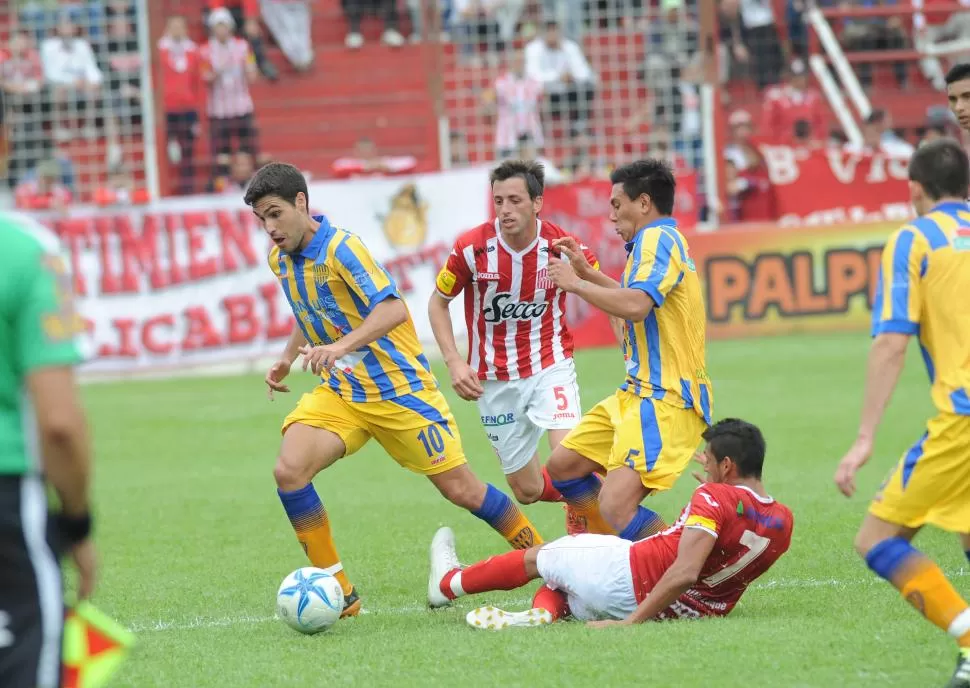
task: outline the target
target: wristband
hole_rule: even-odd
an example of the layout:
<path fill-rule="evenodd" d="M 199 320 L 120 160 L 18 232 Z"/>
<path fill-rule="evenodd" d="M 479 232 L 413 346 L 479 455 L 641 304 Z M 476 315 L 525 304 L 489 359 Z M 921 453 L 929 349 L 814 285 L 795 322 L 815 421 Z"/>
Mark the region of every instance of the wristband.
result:
<path fill-rule="evenodd" d="M 56 516 L 58 527 L 60 531 L 67 539 L 71 545 L 81 542 L 88 537 L 92 529 L 92 520 L 89 512 L 81 516 L 68 516 L 62 513 Z"/>

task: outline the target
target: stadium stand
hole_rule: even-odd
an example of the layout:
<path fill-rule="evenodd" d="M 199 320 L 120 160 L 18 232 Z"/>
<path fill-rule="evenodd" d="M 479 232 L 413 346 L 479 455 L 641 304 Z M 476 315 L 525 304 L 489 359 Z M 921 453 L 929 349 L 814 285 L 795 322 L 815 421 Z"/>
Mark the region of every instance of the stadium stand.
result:
<path fill-rule="evenodd" d="M 609 167 L 649 153 L 670 156 L 680 170 L 696 173 L 700 187 L 722 161 L 704 162 L 732 142 L 732 122 L 748 121 L 756 142 L 838 144 L 845 139 L 846 100 L 860 112 L 847 114 L 861 127 L 874 111 L 882 126 L 913 146 L 928 128 L 949 126 L 938 111 L 941 69 L 969 46 L 965 7 L 957 2 L 870 0 L 604 0 L 524 0 L 496 3 L 486 0 L 405 0 L 364 4 L 374 12 L 362 13 L 356 0 L 226 0 L 233 28 L 256 68 L 236 81 L 252 95 L 252 146 L 233 142 L 218 161 L 210 148 L 223 140 L 207 117 L 205 63 L 209 16 L 219 3 L 184 0 L 17 0 L 0 11 L 0 68 L 12 134 L 10 186 L 35 179 L 37 166 L 61 169 L 60 181 L 76 199 L 106 203 L 161 194 L 230 190 L 244 183 L 248 172 L 267 158 L 291 160 L 316 178 L 432 169 L 491 161 L 502 155 L 536 154 L 546 161 L 555 180 L 602 175 Z M 197 46 L 201 82 L 194 106 L 166 101 L 165 87 L 175 75 L 184 74 L 181 49 L 165 49 L 168 20 L 177 14 L 185 18 L 188 38 Z M 63 73 L 67 54 L 91 61 L 85 76 Z M 222 128 L 247 140 L 250 130 L 237 123 Z M 303 54 L 288 43 L 308 28 Z M 278 12 L 283 4 L 310 20 L 288 19 Z M 716 50 L 700 50 L 707 31 L 716 37 Z M 172 106 L 197 112 L 171 122 Z M 709 113 L 703 104 L 704 84 L 714 87 Z"/>

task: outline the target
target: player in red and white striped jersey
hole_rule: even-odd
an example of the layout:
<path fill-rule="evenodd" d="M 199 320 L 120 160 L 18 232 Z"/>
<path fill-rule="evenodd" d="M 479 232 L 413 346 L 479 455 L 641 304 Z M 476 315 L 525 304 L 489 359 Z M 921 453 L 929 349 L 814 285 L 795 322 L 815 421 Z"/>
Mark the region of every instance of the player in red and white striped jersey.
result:
<path fill-rule="evenodd" d="M 544 177 L 542 166 L 534 161 L 507 161 L 492 171 L 491 180 L 496 218 L 462 234 L 436 280 L 437 289 L 429 302 L 429 318 L 440 349 L 449 368 L 455 390 L 464 400 L 477 400 L 483 424 L 513 491 L 519 502 L 560 501 L 561 497 L 538 462 L 537 447 L 542 433 L 548 431 L 549 444 L 554 448 L 582 416 L 572 354 L 572 340 L 565 318 L 566 294 L 550 281 L 546 273 L 550 256 L 558 252 L 553 242 L 568 236 L 562 229 L 538 218 L 542 203 Z M 467 360 L 458 353 L 449 312 L 450 301 L 463 291 L 469 350 Z M 596 257 L 584 245 L 583 250 L 590 264 L 597 266 Z"/>

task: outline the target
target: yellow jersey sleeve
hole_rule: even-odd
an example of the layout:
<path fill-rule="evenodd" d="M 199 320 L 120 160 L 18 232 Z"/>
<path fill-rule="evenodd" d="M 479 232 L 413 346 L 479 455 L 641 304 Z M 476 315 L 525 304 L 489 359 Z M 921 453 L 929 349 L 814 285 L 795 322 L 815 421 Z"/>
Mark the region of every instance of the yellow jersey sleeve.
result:
<path fill-rule="evenodd" d="M 885 333 L 918 334 L 921 314 L 921 300 L 922 276 L 926 271 L 929 249 L 925 237 L 910 225 L 899 230 L 890 237 L 883 249 L 876 295 L 873 305 L 872 337 Z"/>
<path fill-rule="evenodd" d="M 680 243 L 674 234 L 662 227 L 643 230 L 648 233 L 643 236 L 631 267 L 628 288 L 638 289 L 648 294 L 657 306 L 661 306 L 669 292 L 683 279 L 684 265 Z"/>
<path fill-rule="evenodd" d="M 337 271 L 345 283 L 368 310 L 387 298 L 401 298 L 395 283 L 386 269 L 375 260 L 358 236 L 349 233 L 336 248 L 334 255 Z"/>

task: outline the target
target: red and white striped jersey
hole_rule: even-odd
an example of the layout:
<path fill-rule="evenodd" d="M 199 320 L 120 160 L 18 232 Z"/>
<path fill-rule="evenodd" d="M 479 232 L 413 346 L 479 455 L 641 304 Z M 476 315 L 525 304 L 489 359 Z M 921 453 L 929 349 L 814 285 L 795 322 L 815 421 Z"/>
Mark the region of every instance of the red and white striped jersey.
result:
<path fill-rule="evenodd" d="M 215 78 L 209 83 L 208 113 L 210 117 L 221 119 L 240 117 L 254 112 L 254 105 L 250 93 L 247 72 L 255 59 L 248 43 L 241 38 L 231 38 L 224 44 L 213 37 L 202 48 L 202 65 L 203 73 L 215 73 Z"/>
<path fill-rule="evenodd" d="M 465 291 L 465 316 L 469 339 L 468 364 L 477 369 L 479 380 L 512 380 L 525 378 L 572 356 L 573 346 L 565 317 L 566 293 L 556 288 L 547 275 L 549 256 L 559 254 L 551 245 L 556 240 L 570 235 L 557 226 L 539 220 L 536 240 L 521 252 L 512 251 L 502 239 L 497 221 L 484 223 L 460 235 L 446 263 L 435 280 L 439 294 L 450 300 Z M 596 257 L 586 246 L 580 243 L 589 263 L 598 268 Z"/>
<path fill-rule="evenodd" d="M 543 92 L 542 83 L 527 77 L 519 77 L 511 73 L 507 73 L 496 80 L 494 87 L 496 94 L 497 115 L 496 128 L 496 150 L 501 151 L 511 151 L 518 148 L 520 137 L 527 134 L 536 147 L 541 147 L 544 142 L 539 110 Z"/>

